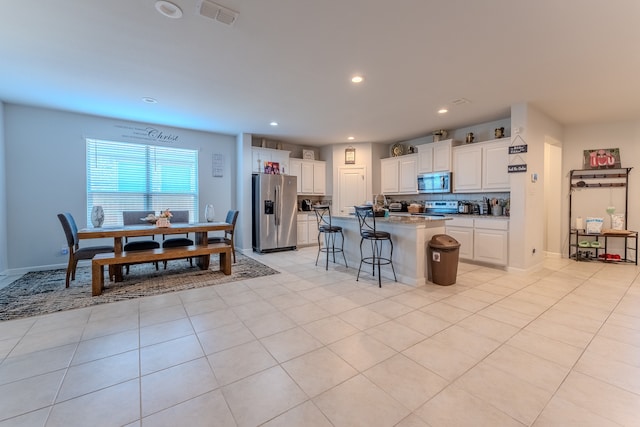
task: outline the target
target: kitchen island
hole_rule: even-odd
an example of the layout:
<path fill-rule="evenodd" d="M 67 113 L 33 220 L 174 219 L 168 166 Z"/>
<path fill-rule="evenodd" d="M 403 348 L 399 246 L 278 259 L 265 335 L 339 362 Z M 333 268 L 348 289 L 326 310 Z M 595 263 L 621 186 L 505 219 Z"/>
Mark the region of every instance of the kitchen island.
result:
<path fill-rule="evenodd" d="M 398 281 L 407 284 L 417 286 L 426 284 L 429 278 L 428 265 L 426 258 L 428 243 L 434 234 L 445 234 L 445 221 L 452 218 L 447 216 L 426 216 L 396 215 L 392 214 L 388 217 L 376 217 L 376 229 L 390 233 L 394 248 L 392 259 Z M 358 219 L 353 215 L 347 216 L 332 216 L 332 224 L 343 228 L 344 238 L 344 253 L 350 268 L 358 268 L 360 261 L 360 235 Z M 393 275 L 390 266 L 383 266 L 382 271 L 383 277 L 393 280 Z M 365 243 L 362 250 L 370 253 L 370 246 Z M 363 274 L 371 274 L 370 269 L 366 271 L 363 264 Z M 388 243 L 385 243 L 384 251 L 388 254 Z"/>

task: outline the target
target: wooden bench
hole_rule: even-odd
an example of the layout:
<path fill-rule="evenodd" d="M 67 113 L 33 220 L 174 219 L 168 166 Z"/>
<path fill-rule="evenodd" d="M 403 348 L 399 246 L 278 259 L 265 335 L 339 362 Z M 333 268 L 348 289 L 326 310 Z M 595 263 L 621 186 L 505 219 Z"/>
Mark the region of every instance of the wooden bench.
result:
<path fill-rule="evenodd" d="M 111 266 L 150 262 L 164 261 L 202 256 L 209 256 L 215 253 L 220 253 L 220 270 L 226 275 L 231 275 L 231 263 L 232 249 L 231 245 L 224 243 L 214 243 L 206 245 L 195 245 L 180 247 L 149 249 L 151 250 L 125 251 L 119 254 L 111 253 L 103 253 L 95 255 L 92 260 L 92 295 L 96 296 L 101 294 L 104 288 L 104 265 Z"/>

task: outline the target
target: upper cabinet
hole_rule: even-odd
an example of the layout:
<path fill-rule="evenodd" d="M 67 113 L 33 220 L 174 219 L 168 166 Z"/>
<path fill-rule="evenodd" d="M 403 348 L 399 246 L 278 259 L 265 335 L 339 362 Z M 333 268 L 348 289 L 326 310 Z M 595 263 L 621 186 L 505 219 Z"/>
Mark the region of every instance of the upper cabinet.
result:
<path fill-rule="evenodd" d="M 252 147 L 252 173 L 264 173 L 265 162 L 275 162 L 279 164 L 280 173 L 285 174 L 289 174 L 289 157 L 290 153 L 289 151 L 265 148 L 257 147 Z"/>
<path fill-rule="evenodd" d="M 453 140 L 451 139 L 420 145 L 417 146 L 418 152 L 418 173 L 443 172 L 447 172 L 451 170 L 451 157 Z"/>
<path fill-rule="evenodd" d="M 489 144 L 483 148 L 483 169 L 482 185 L 484 190 L 503 190 L 510 191 L 510 179 L 508 171 L 509 157 L 509 153 L 510 139 L 502 139 Z"/>
<path fill-rule="evenodd" d="M 458 193 L 462 192 L 499 191 L 510 191 L 510 180 L 508 172 L 508 148 L 511 140 L 507 139 L 496 140 L 459 146 L 452 148 L 453 191 Z"/>
<path fill-rule="evenodd" d="M 297 176 L 297 190 L 298 194 L 312 195 L 313 194 L 322 195 L 326 194 L 326 162 L 322 161 L 295 159 L 289 159 L 290 167 L 289 174 Z"/>
<path fill-rule="evenodd" d="M 417 174 L 418 154 L 401 156 L 384 159 L 381 159 L 381 191 L 385 194 L 409 194 L 417 192 Z"/>

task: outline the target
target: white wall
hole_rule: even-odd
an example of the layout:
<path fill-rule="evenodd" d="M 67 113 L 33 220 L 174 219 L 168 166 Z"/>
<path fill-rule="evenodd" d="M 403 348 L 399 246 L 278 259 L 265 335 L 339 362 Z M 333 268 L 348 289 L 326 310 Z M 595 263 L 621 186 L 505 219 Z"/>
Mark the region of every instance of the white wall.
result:
<path fill-rule="evenodd" d="M 7 250 L 8 252 L 7 219 L 7 206 L 6 191 L 7 183 L 5 153 L 4 111 L 4 103 L 0 102 L 0 165 L 2 166 L 0 176 L 0 275 L 7 270 L 8 257 Z"/>
<path fill-rule="evenodd" d="M 339 177 L 338 175 L 340 168 L 366 166 L 366 191 L 367 197 L 372 196 L 373 192 L 373 186 L 376 179 L 379 187 L 379 176 L 376 178 L 372 173 L 372 164 L 379 163 L 378 158 L 374 155 L 373 150 L 375 149 L 374 144 L 368 143 L 356 143 L 354 144 L 336 144 L 331 146 L 331 159 L 327 158 L 328 169 L 327 170 L 327 175 L 331 175 L 333 202 L 337 201 L 340 193 L 339 184 Z M 355 148 L 356 152 L 356 163 L 353 165 L 344 165 L 345 153 L 345 149 L 350 147 Z"/>
<path fill-rule="evenodd" d="M 545 238 L 544 247 L 546 255 L 559 257 L 562 256 L 562 243 L 564 240 L 562 233 L 562 224 L 564 220 L 562 216 L 562 147 L 555 141 L 550 140 L 545 145 L 545 162 L 544 166 L 545 170 L 544 178 L 545 206 Z"/>
<path fill-rule="evenodd" d="M 247 133 L 238 135 L 236 144 L 237 156 L 239 160 L 236 175 L 237 185 L 236 204 L 239 214 L 236 224 L 235 241 L 236 250 L 241 250 L 246 253 L 252 252 L 252 156 L 251 147 L 252 135 Z"/>
<path fill-rule="evenodd" d="M 550 138 L 557 141 L 563 141 L 563 128 L 558 123 L 529 105 L 525 104 L 518 104 L 511 107 L 511 140 L 513 145 L 527 144 L 528 152 L 521 156 L 527 164 L 527 173 L 511 173 L 511 199 L 509 243 L 509 267 L 523 271 L 535 269 L 541 266 L 544 257 L 545 203 L 545 194 L 544 190 L 545 180 L 544 150 L 545 144 Z M 538 178 L 535 183 L 531 178 L 532 174 L 537 174 Z M 513 130 L 517 128 L 521 132 L 517 133 Z"/>
<path fill-rule="evenodd" d="M 200 203 L 198 214 L 202 216 L 206 203 L 213 203 L 217 219 L 222 219 L 233 205 L 236 176 L 235 175 L 237 160 L 235 136 L 231 136 L 152 125 L 128 122 L 106 118 L 24 106 L 6 104 L 4 114 L 6 158 L 6 179 L 9 183 L 5 200 L 7 204 L 7 241 L 11 242 L 8 251 L 7 269 L 19 271 L 65 265 L 68 257 L 60 254 L 60 249 L 67 244 L 56 214 L 67 210 L 73 214 L 80 228 L 87 226 L 86 209 L 86 137 L 129 142 L 139 142 L 118 126 L 131 126 L 141 128 L 152 126 L 167 134 L 178 135 L 175 142 L 154 142 L 158 145 L 164 144 L 199 150 L 199 181 Z M 223 178 L 212 177 L 212 157 L 214 153 L 223 154 L 225 162 Z"/>

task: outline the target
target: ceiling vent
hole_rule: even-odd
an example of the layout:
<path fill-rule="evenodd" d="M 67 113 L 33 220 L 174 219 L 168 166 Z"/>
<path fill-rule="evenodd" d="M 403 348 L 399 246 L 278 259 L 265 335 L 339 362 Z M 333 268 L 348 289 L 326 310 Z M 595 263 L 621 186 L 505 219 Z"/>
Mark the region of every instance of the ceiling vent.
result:
<path fill-rule="evenodd" d="M 230 26 L 235 22 L 239 14 L 239 13 L 220 5 L 210 1 L 205 0 L 200 3 L 199 8 L 199 13 L 203 16 L 217 21 Z"/>
<path fill-rule="evenodd" d="M 468 99 L 464 98 L 459 98 L 451 101 L 450 100 L 450 104 L 455 105 L 461 105 L 470 103 L 470 101 Z"/>

